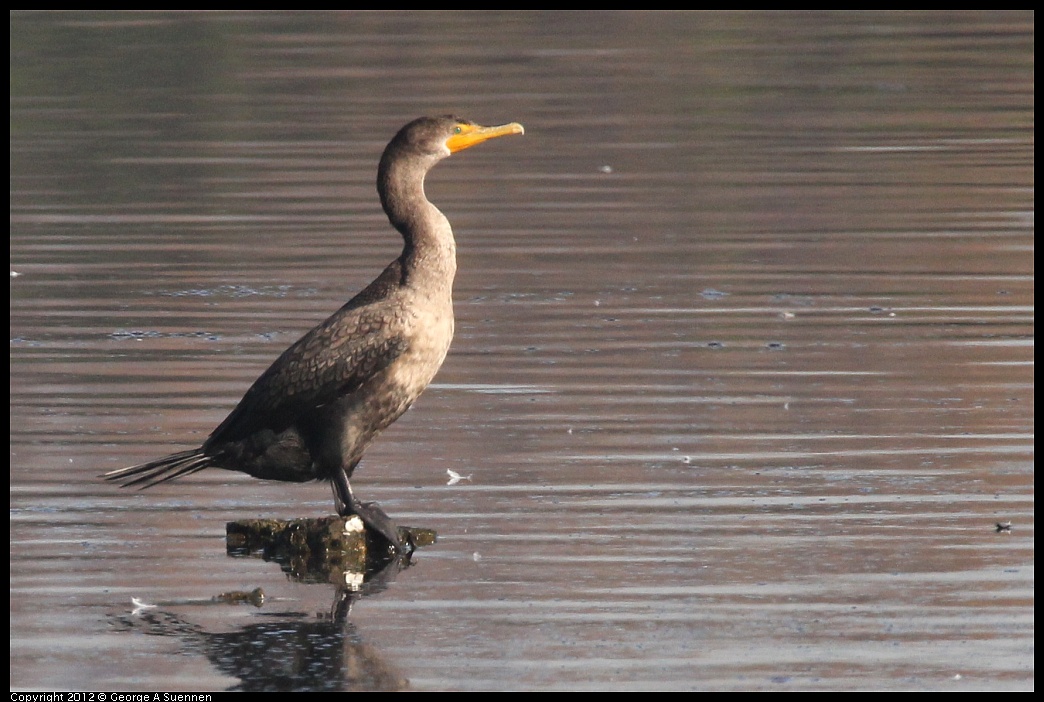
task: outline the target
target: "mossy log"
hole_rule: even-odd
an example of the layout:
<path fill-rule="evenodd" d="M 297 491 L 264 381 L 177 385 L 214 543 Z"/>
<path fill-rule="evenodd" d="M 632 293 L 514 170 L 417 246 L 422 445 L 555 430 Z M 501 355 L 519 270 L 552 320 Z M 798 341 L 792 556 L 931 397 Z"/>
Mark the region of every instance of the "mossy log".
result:
<path fill-rule="evenodd" d="M 378 533 L 367 530 L 359 517 L 327 517 L 290 520 L 266 519 L 240 520 L 226 524 L 226 547 L 230 555 L 261 554 L 265 559 L 279 562 L 285 571 L 300 579 L 348 581 L 379 570 L 394 558 L 387 541 Z M 399 526 L 400 541 L 418 547 L 430 545 L 436 541 L 437 533 L 429 529 Z"/>

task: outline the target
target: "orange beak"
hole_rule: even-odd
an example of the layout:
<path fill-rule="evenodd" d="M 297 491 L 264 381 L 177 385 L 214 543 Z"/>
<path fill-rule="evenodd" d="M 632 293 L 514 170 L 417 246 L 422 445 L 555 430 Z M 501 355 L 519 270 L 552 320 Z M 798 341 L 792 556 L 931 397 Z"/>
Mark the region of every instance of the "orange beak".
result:
<path fill-rule="evenodd" d="M 518 123 L 513 123 L 497 126 L 487 127 L 471 124 L 459 123 L 454 133 L 445 143 L 452 154 L 490 139 L 502 136 L 517 134 L 524 134 L 524 127 Z"/>

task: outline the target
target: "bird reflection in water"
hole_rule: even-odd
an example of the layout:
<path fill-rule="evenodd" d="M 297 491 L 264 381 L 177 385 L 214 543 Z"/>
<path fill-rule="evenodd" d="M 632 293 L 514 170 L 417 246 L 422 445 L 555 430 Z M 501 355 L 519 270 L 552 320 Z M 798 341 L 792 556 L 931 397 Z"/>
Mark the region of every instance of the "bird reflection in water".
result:
<path fill-rule="evenodd" d="M 383 591 L 400 570 L 394 561 L 384 572 L 370 576 L 360 591 L 345 587 L 337 587 L 330 612 L 317 615 L 291 612 L 272 613 L 262 621 L 246 625 L 234 631 L 212 633 L 170 610 L 190 603 L 166 603 L 144 606 L 139 602 L 134 612 L 111 617 L 114 630 L 180 639 L 185 652 L 203 654 L 221 674 L 241 680 L 229 691 L 325 691 L 406 690 L 410 684 L 404 675 L 386 662 L 380 651 L 367 643 L 349 619 L 352 604 L 360 598 Z M 239 603 L 260 606 L 256 598 Z M 230 604 L 214 599 L 210 604 Z"/>

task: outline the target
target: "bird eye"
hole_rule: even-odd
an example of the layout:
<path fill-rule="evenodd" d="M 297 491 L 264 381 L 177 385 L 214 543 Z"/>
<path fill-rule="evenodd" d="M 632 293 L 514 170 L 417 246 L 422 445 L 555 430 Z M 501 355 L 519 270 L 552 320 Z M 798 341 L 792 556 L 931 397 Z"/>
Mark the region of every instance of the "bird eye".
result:
<path fill-rule="evenodd" d="M 462 129 L 460 126 L 456 126 L 454 130 L 454 134 L 458 134 L 462 133 Z"/>

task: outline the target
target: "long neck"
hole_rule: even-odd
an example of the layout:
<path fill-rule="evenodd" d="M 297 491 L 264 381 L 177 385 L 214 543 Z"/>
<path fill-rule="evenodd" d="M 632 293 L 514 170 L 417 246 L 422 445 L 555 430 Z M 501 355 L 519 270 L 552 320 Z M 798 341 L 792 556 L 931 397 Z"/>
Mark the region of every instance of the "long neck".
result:
<path fill-rule="evenodd" d="M 456 269 L 455 243 L 451 227 L 447 219 L 426 197 L 424 190 L 424 176 L 432 164 L 415 158 L 396 158 L 394 153 L 386 153 L 382 159 L 378 174 L 378 190 L 382 203 L 391 223 L 402 235 L 405 243 L 402 258 L 406 284 L 412 287 L 424 289 L 432 293 L 441 292 L 450 293 Z"/>

